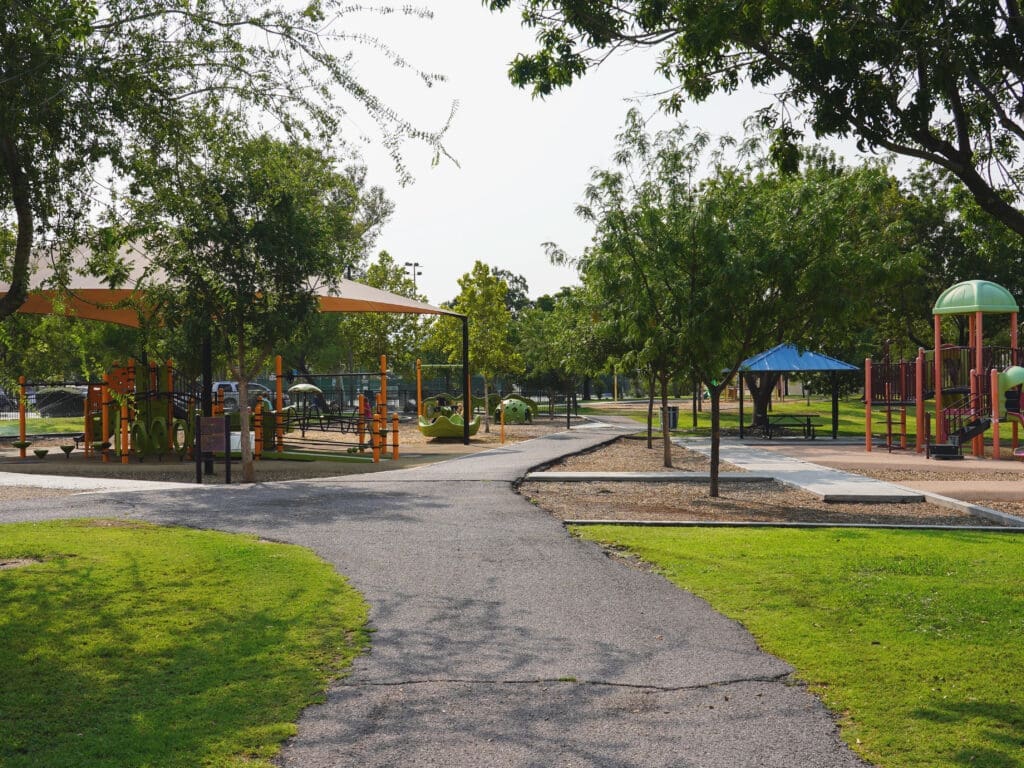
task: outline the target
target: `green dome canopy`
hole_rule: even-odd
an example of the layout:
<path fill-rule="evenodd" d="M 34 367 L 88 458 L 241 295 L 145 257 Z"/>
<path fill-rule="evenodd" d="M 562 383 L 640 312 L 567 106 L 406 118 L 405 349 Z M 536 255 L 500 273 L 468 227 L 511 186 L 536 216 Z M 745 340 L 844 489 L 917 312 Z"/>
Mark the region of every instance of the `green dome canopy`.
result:
<path fill-rule="evenodd" d="M 993 282 L 982 280 L 971 280 L 958 283 L 945 290 L 937 300 L 932 310 L 935 315 L 963 314 L 976 312 L 995 313 L 1011 313 L 1018 312 L 1018 305 L 1008 290 Z"/>

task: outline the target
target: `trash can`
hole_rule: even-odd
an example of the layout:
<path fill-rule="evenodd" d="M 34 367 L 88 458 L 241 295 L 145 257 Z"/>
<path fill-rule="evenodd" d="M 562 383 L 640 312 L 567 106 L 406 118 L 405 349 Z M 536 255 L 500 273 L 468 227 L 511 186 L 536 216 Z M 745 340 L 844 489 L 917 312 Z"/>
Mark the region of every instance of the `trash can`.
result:
<path fill-rule="evenodd" d="M 675 430 L 678 428 L 679 406 L 667 406 L 667 422 L 670 430 Z M 662 416 L 663 424 L 665 420 L 665 414 L 663 411 Z"/>

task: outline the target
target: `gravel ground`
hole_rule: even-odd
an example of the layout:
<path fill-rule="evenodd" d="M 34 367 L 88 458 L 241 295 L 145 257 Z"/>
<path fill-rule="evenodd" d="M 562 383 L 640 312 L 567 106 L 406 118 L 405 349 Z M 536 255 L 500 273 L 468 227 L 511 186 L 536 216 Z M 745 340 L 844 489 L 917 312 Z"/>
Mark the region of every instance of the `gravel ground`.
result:
<path fill-rule="evenodd" d="M 527 498 L 560 519 L 595 520 L 814 522 L 993 526 L 992 522 L 931 504 L 847 504 L 825 503 L 810 494 L 773 483 L 721 484 L 719 498 L 711 499 L 704 483 L 561 482 L 523 482 L 518 490 Z M 576 455 L 548 468 L 549 471 L 651 471 L 661 460 L 661 449 L 648 450 L 644 440 L 624 438 L 588 453 Z M 699 454 L 677 447 L 672 462 L 680 469 L 707 471 L 707 460 Z"/>
<path fill-rule="evenodd" d="M 710 460 L 702 454 L 672 444 L 672 467 L 664 467 L 663 442 L 659 439 L 655 440 L 651 449 L 647 448 L 646 437 L 623 437 L 589 452 L 567 457 L 545 469 L 552 472 L 599 471 L 635 471 L 640 472 L 669 471 L 709 472 Z M 720 463 L 720 472 L 742 472 L 746 470 L 724 461 Z M 613 464 L 618 469 L 612 470 Z"/>
<path fill-rule="evenodd" d="M 395 461 L 388 458 L 376 464 L 329 461 L 292 461 L 260 460 L 255 465 L 257 481 L 268 482 L 344 475 L 403 468 L 498 446 L 501 439 L 500 427 L 494 425 L 488 434 L 481 429 L 470 441 L 470 446 L 464 446 L 461 439 L 447 440 L 428 438 L 422 435 L 414 421 L 408 420 L 399 424 L 400 459 Z M 26 459 L 18 459 L 18 451 L 7 443 L 0 443 L 0 471 L 34 474 L 95 477 L 192 483 L 195 476 L 195 464 L 188 460 L 180 461 L 175 457 L 151 458 L 141 462 L 135 458 L 123 465 L 115 461 L 104 463 L 97 458 L 86 460 L 82 451 L 76 451 L 67 459 L 60 453 L 59 446 L 70 442 L 66 438 L 33 439 L 32 448 L 48 448 L 51 452 L 43 459 L 37 459 L 30 453 Z M 314 451 L 345 453 L 345 443 L 354 443 L 356 437 L 350 433 L 307 431 L 306 440 L 296 431 L 285 435 L 286 449 L 297 448 Z M 566 429 L 564 418 L 552 420 L 542 417 L 533 424 L 505 426 L 505 442 L 525 440 Z M 215 462 L 214 475 L 203 482 L 222 482 L 223 462 Z M 232 467 L 232 481 L 239 482 L 242 468 L 236 461 Z M 14 499 L 14 491 L 8 486 L 0 490 L 5 498 Z M 52 494 L 25 490 L 31 498 Z"/>

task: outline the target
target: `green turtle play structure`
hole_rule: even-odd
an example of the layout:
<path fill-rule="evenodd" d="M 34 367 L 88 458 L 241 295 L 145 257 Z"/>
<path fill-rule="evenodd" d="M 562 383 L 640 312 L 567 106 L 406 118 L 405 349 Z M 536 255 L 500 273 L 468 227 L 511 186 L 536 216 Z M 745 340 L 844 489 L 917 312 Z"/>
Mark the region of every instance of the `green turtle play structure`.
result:
<path fill-rule="evenodd" d="M 434 438 L 460 438 L 464 436 L 464 423 L 462 417 L 451 404 L 458 401 L 455 397 L 446 393 L 442 393 L 423 400 L 421 408 L 421 412 L 418 416 L 418 426 L 423 435 Z M 469 435 L 475 435 L 479 429 L 481 421 L 478 415 L 469 424 Z"/>
<path fill-rule="evenodd" d="M 525 400 L 515 396 L 509 396 L 503 400 L 498 405 L 494 412 L 494 419 L 497 421 L 502 418 L 502 410 L 504 410 L 504 422 L 507 424 L 521 424 L 533 422 L 533 410 Z"/>

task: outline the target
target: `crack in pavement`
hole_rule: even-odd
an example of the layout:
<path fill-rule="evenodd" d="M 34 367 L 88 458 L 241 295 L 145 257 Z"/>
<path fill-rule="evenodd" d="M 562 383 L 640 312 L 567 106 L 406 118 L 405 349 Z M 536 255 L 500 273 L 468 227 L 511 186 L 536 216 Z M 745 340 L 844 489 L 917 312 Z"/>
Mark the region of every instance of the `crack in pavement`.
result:
<path fill-rule="evenodd" d="M 666 686 L 650 684 L 628 683 L 600 680 L 578 680 L 569 676 L 552 678 L 515 679 L 433 678 L 412 679 L 397 681 L 376 681 L 354 682 L 341 681 L 341 685 L 348 688 L 367 688 L 427 685 L 437 685 L 526 686 L 559 684 L 668 692 L 693 691 L 719 689 L 751 683 L 771 683 L 798 684 L 790 673 L 781 673 L 776 675 L 752 676 L 725 679 L 696 684 L 676 686 Z"/>

